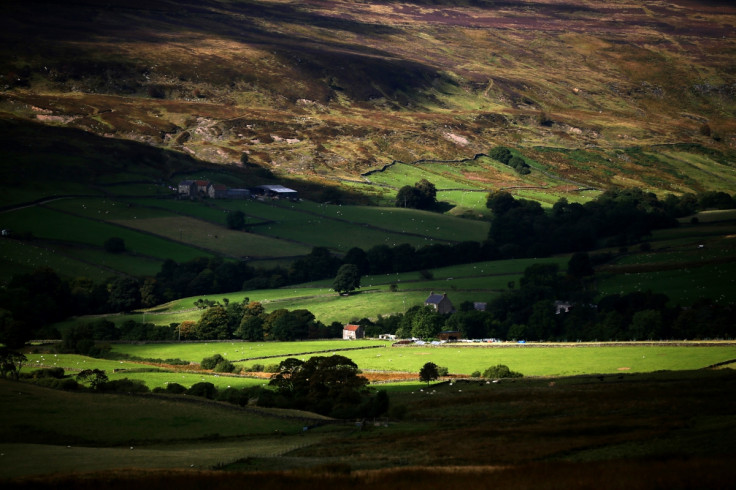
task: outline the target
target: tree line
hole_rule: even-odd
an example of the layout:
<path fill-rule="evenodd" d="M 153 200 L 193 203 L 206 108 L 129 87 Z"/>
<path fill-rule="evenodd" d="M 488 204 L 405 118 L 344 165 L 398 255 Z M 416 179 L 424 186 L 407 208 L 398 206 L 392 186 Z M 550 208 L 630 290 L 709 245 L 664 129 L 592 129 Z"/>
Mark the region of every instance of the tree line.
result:
<path fill-rule="evenodd" d="M 519 282 L 519 286 L 509 290 L 487 303 L 484 311 L 477 311 L 471 302 L 461 303 L 455 312 L 445 315 L 437 313 L 433 308 L 419 305 L 411 308 L 405 313 L 370 320 L 366 318 L 353 322 L 364 326 L 367 336 L 376 337 L 381 334 L 392 333 L 401 338 L 435 339 L 443 331 L 460 332 L 462 338 L 471 339 L 525 340 L 534 341 L 613 341 L 736 338 L 736 325 L 732 320 L 736 312 L 733 305 L 723 305 L 704 298 L 687 307 L 671 304 L 667 295 L 649 291 L 607 295 L 594 302 L 596 292 L 592 286 L 592 259 L 585 253 L 577 253 L 571 258 L 566 271 L 562 272 L 556 264 L 536 264 L 527 268 Z"/>
<path fill-rule="evenodd" d="M 357 267 L 357 275 L 423 271 L 446 266 L 507 258 L 542 257 L 555 253 L 586 251 L 602 246 L 625 246 L 645 240 L 651 230 L 678 225 L 677 219 L 704 209 L 727 209 L 736 207 L 734 197 L 722 192 L 708 192 L 678 196 L 668 195 L 661 201 L 656 195 L 636 189 L 617 189 L 607 191 L 586 204 L 572 203 L 560 198 L 547 212 L 537 202 L 519 199 L 504 191 L 494 191 L 487 196 L 487 206 L 494 212 L 488 239 L 482 242 L 466 241 L 450 244 L 437 243 L 419 247 L 404 243 L 396 246 L 377 245 L 365 250 L 356 246 L 339 258 L 324 247 L 316 247 L 288 267 L 256 268 L 247 262 L 202 257 L 179 263 L 170 259 L 165 261 L 156 276 L 147 278 L 116 277 L 100 283 L 84 278 L 64 279 L 51 269 L 45 268 L 14 276 L 6 286 L 0 289 L 0 342 L 9 345 L 19 345 L 32 338 L 60 338 L 48 325 L 75 315 L 126 312 L 185 297 L 272 288 L 335 277 L 340 267 L 349 264 Z M 350 267 L 351 277 L 356 277 L 356 270 Z M 231 325 L 233 333 L 240 326 Z"/>

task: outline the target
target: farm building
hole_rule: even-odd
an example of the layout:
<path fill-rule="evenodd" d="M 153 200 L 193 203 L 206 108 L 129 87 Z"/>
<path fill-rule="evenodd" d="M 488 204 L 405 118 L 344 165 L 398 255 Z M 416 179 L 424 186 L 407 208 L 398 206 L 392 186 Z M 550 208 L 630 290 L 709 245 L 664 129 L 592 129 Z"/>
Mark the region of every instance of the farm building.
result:
<path fill-rule="evenodd" d="M 436 294 L 432 291 L 429 296 L 425 302 L 425 306 L 430 306 L 434 308 L 438 313 L 445 314 L 454 312 L 455 310 L 453 305 L 445 293 L 441 294 Z"/>
<path fill-rule="evenodd" d="M 210 182 L 206 180 L 197 180 L 195 181 L 196 187 L 196 192 L 201 196 L 203 196 L 207 195 L 207 191 L 209 186 L 210 186 Z"/>
<path fill-rule="evenodd" d="M 456 341 L 463 338 L 462 333 L 459 331 L 443 331 L 438 334 L 438 338 L 439 340 L 450 341 Z"/>
<path fill-rule="evenodd" d="M 256 194 L 262 195 L 266 197 L 282 199 L 298 200 L 298 191 L 285 187 L 281 185 L 262 185 L 254 188 L 253 191 Z"/>
<path fill-rule="evenodd" d="M 210 184 L 207 189 L 207 195 L 211 198 L 215 199 L 216 198 L 223 198 L 227 197 L 227 193 L 228 191 L 227 187 L 221 184 Z"/>
<path fill-rule="evenodd" d="M 195 196 L 197 192 L 197 187 L 195 181 L 191 180 L 182 180 L 178 185 L 178 193 L 180 196 L 184 196 L 188 197 Z"/>
<path fill-rule="evenodd" d="M 251 191 L 247 189 L 237 188 L 227 189 L 226 197 L 232 199 L 248 199 L 252 197 Z"/>
<path fill-rule="evenodd" d="M 358 325 L 346 324 L 343 330 L 343 339 L 347 340 L 360 339 L 365 338 L 365 331 L 363 326 Z"/>

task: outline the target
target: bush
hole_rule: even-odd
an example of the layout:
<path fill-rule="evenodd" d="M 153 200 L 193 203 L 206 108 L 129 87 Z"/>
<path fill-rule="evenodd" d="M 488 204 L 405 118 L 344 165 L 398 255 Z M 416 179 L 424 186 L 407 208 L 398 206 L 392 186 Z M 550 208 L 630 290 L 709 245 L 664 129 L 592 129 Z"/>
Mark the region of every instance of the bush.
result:
<path fill-rule="evenodd" d="M 59 379 L 55 378 L 47 377 L 45 378 L 39 378 L 34 380 L 33 384 L 44 387 L 52 389 L 56 389 L 68 391 L 78 390 L 80 387 L 79 383 L 75 379 L 69 378 Z"/>
<path fill-rule="evenodd" d="M 216 354 L 210 357 L 203 358 L 200 364 L 201 368 L 210 370 L 215 369 L 216 366 L 223 361 L 227 361 L 219 354 Z"/>
<path fill-rule="evenodd" d="M 480 378 L 481 376 L 481 372 L 477 370 L 473 372 L 472 372 L 470 376 L 473 378 Z"/>
<path fill-rule="evenodd" d="M 490 367 L 483 372 L 482 377 L 494 379 L 509 378 L 523 377 L 524 376 L 520 373 L 512 371 L 505 365 L 500 364 L 495 366 Z"/>
<path fill-rule="evenodd" d="M 269 364 L 271 365 L 267 365 L 264 369 L 264 372 L 271 373 L 275 373 L 279 372 L 279 365 L 277 364 Z"/>
<path fill-rule="evenodd" d="M 207 382 L 199 382 L 191 386 L 185 393 L 186 395 L 195 396 L 211 399 L 215 399 L 217 395 L 217 390 L 213 383 Z"/>
<path fill-rule="evenodd" d="M 178 394 L 182 394 L 186 392 L 188 390 L 183 385 L 176 383 L 168 383 L 166 386 L 165 390 L 167 393 Z"/>
<path fill-rule="evenodd" d="M 449 374 L 449 370 L 447 367 L 439 366 L 437 368 L 437 372 L 439 376 L 446 376 Z"/>
<path fill-rule="evenodd" d="M 147 393 L 150 391 L 147 385 L 141 380 L 133 380 L 126 378 L 110 381 L 104 383 L 99 386 L 99 391 L 119 393 Z"/>
<path fill-rule="evenodd" d="M 231 362 L 225 359 L 221 360 L 223 361 L 218 362 L 214 368 L 214 372 L 221 373 L 232 373 L 235 369 L 235 365 Z"/>
<path fill-rule="evenodd" d="M 249 396 L 247 392 L 242 389 L 232 388 L 228 388 L 218 393 L 216 398 L 218 401 L 222 401 L 241 406 L 246 406 L 249 401 Z"/>

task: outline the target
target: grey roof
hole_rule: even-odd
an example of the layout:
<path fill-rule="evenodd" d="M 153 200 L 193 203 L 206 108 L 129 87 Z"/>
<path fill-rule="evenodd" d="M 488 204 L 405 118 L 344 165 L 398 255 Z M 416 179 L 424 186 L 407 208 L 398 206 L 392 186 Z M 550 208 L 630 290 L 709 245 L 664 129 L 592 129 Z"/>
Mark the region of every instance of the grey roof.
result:
<path fill-rule="evenodd" d="M 446 295 L 447 294 L 436 294 L 432 293 L 427 299 L 424 303 L 433 304 L 439 304 Z"/>

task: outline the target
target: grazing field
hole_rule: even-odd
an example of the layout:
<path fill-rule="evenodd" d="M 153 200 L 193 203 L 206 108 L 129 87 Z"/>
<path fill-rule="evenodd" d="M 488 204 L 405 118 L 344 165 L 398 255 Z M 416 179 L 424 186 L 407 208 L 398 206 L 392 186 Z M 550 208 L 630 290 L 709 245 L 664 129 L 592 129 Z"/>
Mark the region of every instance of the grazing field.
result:
<path fill-rule="evenodd" d="M 216 252 L 230 257 L 252 257 L 257 258 L 302 255 L 308 253 L 310 248 L 305 245 L 233 230 L 229 230 L 220 226 L 196 219 L 182 216 L 173 216 L 160 218 L 125 220 L 116 221 L 116 223 L 163 237 L 171 240 L 182 241 L 205 250 Z"/>
<path fill-rule="evenodd" d="M 243 409 L 230 405 L 182 397 L 135 397 L 111 394 L 71 393 L 0 380 L 0 407 L 8 423 L 0 427 L 0 451 L 4 454 L 0 468 L 0 479 L 36 474 L 74 471 L 92 471 L 110 468 L 207 468 L 249 457 L 272 457 L 321 440 L 335 430 L 317 430 L 303 435 L 302 426 L 320 421 L 319 416 L 307 413 L 260 409 Z"/>
<path fill-rule="evenodd" d="M 439 366 L 447 367 L 451 374 L 469 375 L 475 371 L 483 372 L 486 368 L 502 363 L 527 376 L 567 376 L 591 374 L 611 374 L 631 372 L 651 372 L 665 370 L 687 370 L 698 369 L 736 358 L 736 345 L 698 347 L 673 346 L 635 343 L 623 346 L 617 345 L 609 346 L 566 344 L 542 346 L 531 344 L 506 344 L 475 346 L 471 344 L 463 344 L 423 347 L 415 346 L 349 351 L 342 354 L 352 359 L 361 369 L 368 370 L 407 372 L 417 373 L 426 362 L 433 362 Z M 282 359 L 273 359 L 276 363 Z"/>

